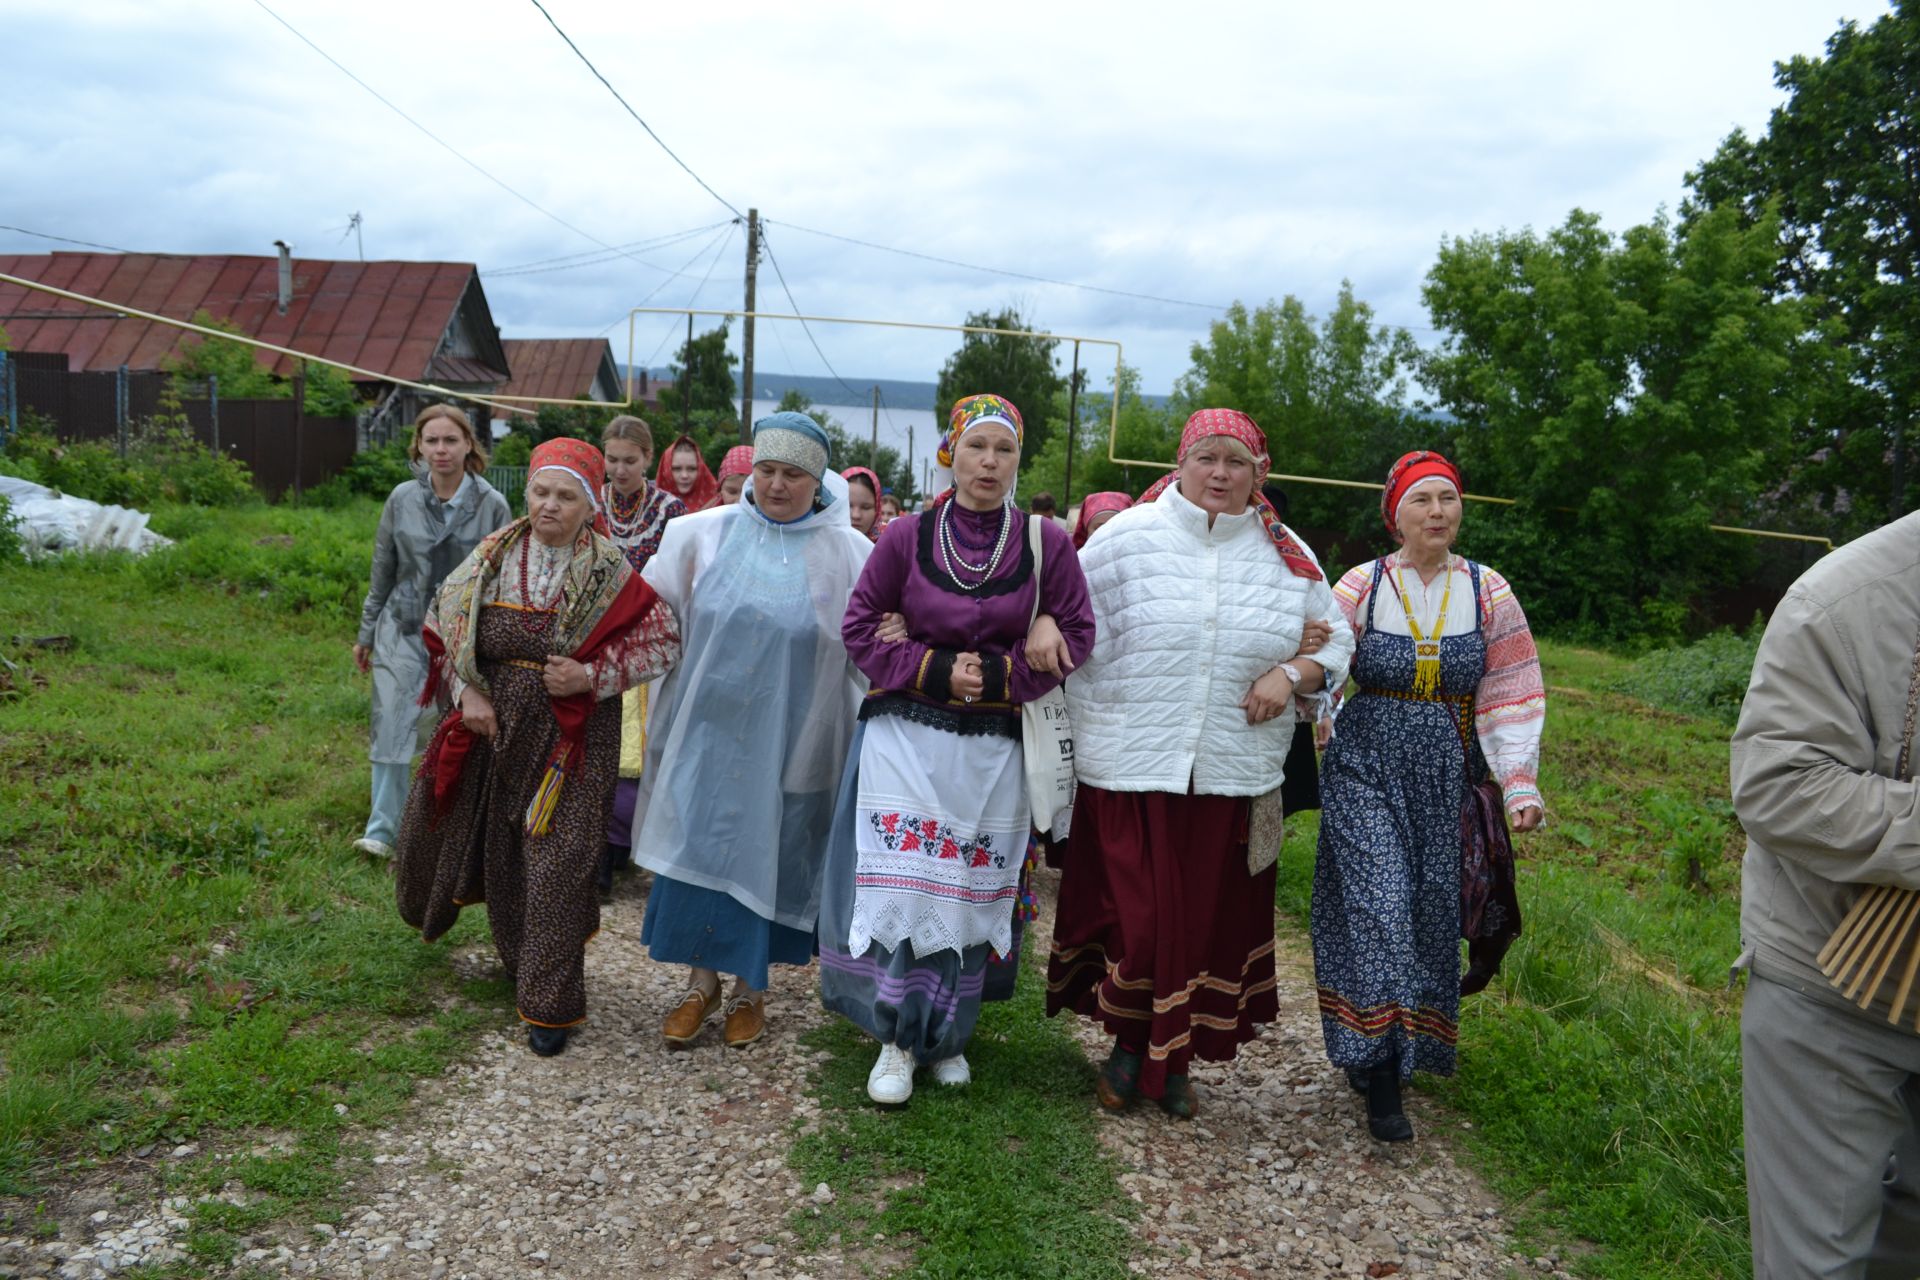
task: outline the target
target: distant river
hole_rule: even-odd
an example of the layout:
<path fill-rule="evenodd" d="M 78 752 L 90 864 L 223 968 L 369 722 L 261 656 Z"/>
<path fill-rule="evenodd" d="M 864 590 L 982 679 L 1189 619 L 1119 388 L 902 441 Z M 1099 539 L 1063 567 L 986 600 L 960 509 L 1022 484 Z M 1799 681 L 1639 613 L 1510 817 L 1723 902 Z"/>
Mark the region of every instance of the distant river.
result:
<path fill-rule="evenodd" d="M 904 453 L 908 448 L 910 427 L 912 453 L 915 463 L 916 486 L 925 487 L 926 468 L 930 465 L 937 442 L 934 415 L 929 409 L 900 407 L 883 403 L 878 425 L 879 442 Z M 860 405 L 817 404 L 813 407 L 825 412 L 842 426 L 850 436 L 863 445 L 873 437 L 873 412 L 871 403 Z M 752 415 L 757 419 L 775 411 L 778 402 L 755 399 Z M 865 448 L 857 448 L 852 458 L 835 460 L 838 466 L 866 465 L 867 455 Z"/>

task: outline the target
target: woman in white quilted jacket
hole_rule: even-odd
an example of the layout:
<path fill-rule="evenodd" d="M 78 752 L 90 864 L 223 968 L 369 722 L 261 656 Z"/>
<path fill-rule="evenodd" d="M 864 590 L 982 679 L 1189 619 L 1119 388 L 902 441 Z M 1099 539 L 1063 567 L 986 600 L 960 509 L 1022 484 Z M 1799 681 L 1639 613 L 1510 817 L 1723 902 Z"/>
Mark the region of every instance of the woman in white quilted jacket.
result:
<path fill-rule="evenodd" d="M 1049 972 L 1048 1013 L 1070 1009 L 1101 1022 L 1116 1039 L 1095 1086 L 1101 1106 L 1118 1111 L 1145 1095 L 1175 1117 L 1192 1118 L 1199 1106 L 1188 1072 L 1192 1056 L 1225 1062 L 1276 1013 L 1273 919 L 1276 840 L 1249 852 L 1250 815 L 1275 803 L 1294 729 L 1296 702 L 1343 684 L 1355 642 L 1317 561 L 1256 492 L 1270 468 L 1265 436 L 1249 416 L 1230 409 L 1204 409 L 1191 416 L 1181 438 L 1176 471 L 1103 526 L 1080 553 L 1098 627 L 1093 654 L 1066 683 L 1080 785 L 1073 818 L 1073 853 L 1063 874 Z"/>

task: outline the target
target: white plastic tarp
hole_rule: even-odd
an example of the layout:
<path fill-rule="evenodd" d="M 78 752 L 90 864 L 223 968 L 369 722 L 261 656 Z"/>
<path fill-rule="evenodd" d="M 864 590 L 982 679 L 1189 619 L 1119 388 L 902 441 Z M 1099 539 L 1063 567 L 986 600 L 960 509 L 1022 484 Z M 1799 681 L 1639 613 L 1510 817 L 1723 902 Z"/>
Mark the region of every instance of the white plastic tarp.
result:
<path fill-rule="evenodd" d="M 157 547 L 172 545 L 170 540 L 147 529 L 150 516 L 144 512 L 61 494 L 54 490 L 15 477 L 0 476 L 0 496 L 9 502 L 12 516 L 17 520 L 29 555 L 54 554 L 75 549 L 100 550 L 126 550 L 140 555 Z"/>

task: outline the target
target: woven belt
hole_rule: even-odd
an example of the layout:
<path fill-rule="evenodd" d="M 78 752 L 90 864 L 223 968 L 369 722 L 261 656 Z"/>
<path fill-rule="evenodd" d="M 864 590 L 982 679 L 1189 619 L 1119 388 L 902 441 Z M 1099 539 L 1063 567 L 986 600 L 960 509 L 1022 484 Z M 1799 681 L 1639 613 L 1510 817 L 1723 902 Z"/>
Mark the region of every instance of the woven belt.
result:
<path fill-rule="evenodd" d="M 1391 698 L 1395 700 L 1449 704 L 1459 707 L 1470 707 L 1474 700 L 1473 695 L 1419 694 L 1409 691 L 1385 689 L 1363 686 L 1358 689 L 1361 694 Z"/>
<path fill-rule="evenodd" d="M 498 660 L 504 665 L 535 671 L 545 671 L 545 663 L 526 659 L 509 658 Z"/>

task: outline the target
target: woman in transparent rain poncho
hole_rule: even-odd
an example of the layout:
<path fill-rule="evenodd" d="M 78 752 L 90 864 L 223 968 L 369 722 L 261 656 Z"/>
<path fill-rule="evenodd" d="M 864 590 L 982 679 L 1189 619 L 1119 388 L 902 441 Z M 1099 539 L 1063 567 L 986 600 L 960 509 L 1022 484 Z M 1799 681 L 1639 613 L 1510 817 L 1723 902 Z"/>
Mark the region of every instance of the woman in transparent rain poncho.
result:
<path fill-rule="evenodd" d="M 655 873 L 642 933 L 654 960 L 690 966 L 689 989 L 662 1026 L 668 1043 L 691 1043 L 721 1000 L 721 975 L 734 974 L 723 1035 L 732 1048 L 750 1044 L 763 1033 L 770 965 L 811 963 L 826 835 L 865 680 L 847 659 L 840 620 L 872 545 L 849 522 L 846 482 L 829 470 L 828 440 L 820 426 L 803 414 L 782 411 L 754 424 L 754 469 L 741 502 L 676 519 L 644 576 L 681 620 L 685 657 L 654 694 L 633 848 L 636 862 Z"/>

